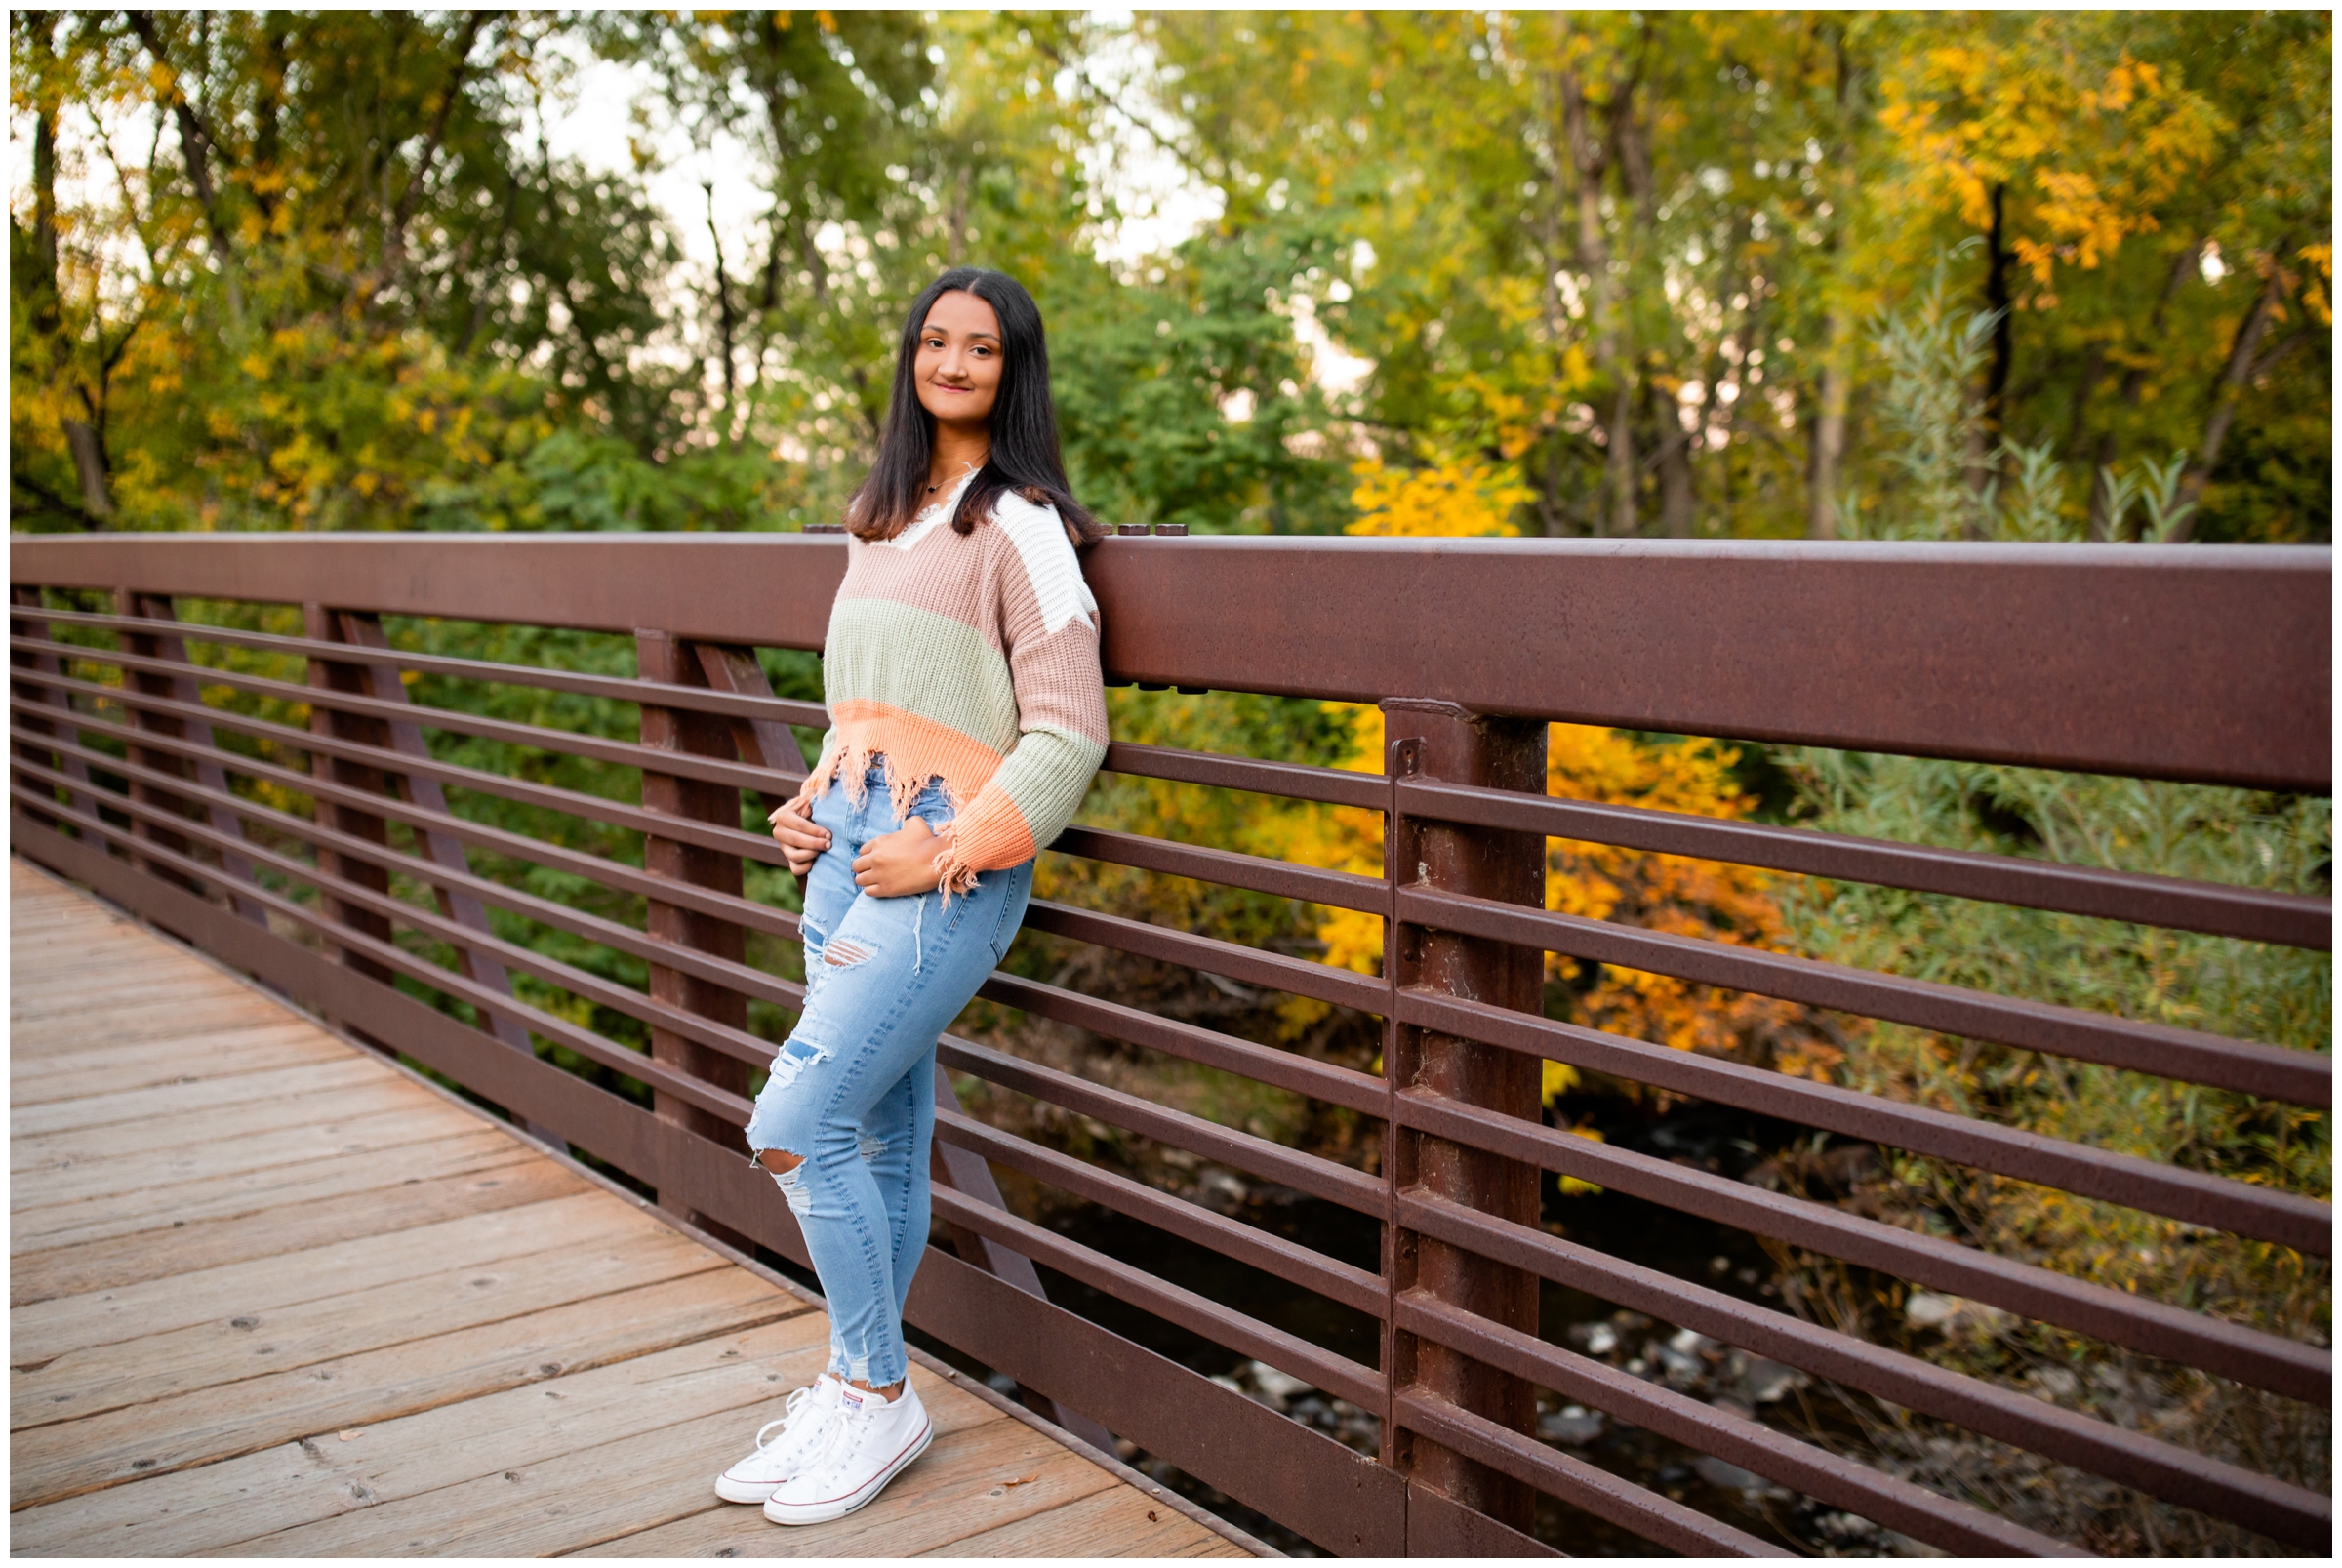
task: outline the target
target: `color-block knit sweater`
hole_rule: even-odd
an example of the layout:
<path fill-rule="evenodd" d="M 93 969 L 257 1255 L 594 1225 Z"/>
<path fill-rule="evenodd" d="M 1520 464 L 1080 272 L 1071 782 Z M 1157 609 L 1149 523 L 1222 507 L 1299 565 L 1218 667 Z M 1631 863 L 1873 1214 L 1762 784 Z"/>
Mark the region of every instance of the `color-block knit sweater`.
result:
<path fill-rule="evenodd" d="M 819 795 L 836 779 L 859 804 L 870 760 L 882 754 L 897 811 L 905 810 L 931 780 L 941 780 L 956 811 L 952 840 L 938 864 L 947 890 L 965 891 L 982 871 L 1012 867 L 1034 856 L 1070 823 L 1105 752 L 1108 737 L 1095 601 L 1086 586 L 1072 546 L 1056 510 L 1005 492 L 989 518 L 963 537 L 948 523 L 971 475 L 892 540 L 872 543 L 848 535 L 848 567 L 833 604 L 824 651 L 824 685 L 832 724 L 800 796 Z"/>

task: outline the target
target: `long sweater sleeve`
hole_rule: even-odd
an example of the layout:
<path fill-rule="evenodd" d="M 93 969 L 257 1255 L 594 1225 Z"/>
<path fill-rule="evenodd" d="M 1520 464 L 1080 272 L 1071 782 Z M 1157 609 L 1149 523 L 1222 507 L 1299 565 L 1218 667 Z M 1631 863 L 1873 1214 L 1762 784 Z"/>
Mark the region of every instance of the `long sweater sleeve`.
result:
<path fill-rule="evenodd" d="M 947 885 L 963 885 L 974 873 L 1017 865 L 1045 847 L 1070 824 L 1105 753 L 1108 736 L 1096 608 L 1057 512 L 1011 495 L 1003 497 L 991 522 L 1012 548 L 994 553 L 1000 641 L 1007 656 L 1018 717 L 1018 738 L 992 777 L 957 816 L 952 847 L 943 866 Z"/>

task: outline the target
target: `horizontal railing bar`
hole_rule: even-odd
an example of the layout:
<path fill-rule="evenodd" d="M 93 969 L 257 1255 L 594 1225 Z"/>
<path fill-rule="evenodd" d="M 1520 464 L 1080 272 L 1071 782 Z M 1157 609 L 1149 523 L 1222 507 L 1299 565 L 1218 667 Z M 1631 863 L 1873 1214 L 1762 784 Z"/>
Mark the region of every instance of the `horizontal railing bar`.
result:
<path fill-rule="evenodd" d="M 497 958 L 507 967 L 646 1022 L 659 1025 L 755 1067 L 769 1065 L 775 1048 L 757 1037 L 674 1007 L 517 944 L 510 943 L 300 861 L 133 799 L 123 809 L 223 851 L 233 846 L 252 860 L 329 893 L 342 902 L 376 912 L 459 948 Z M 401 857 L 366 841 L 246 802 L 245 814 L 271 818 L 282 832 L 288 824 L 301 830 L 291 835 L 428 882 L 426 871 L 455 874 L 431 863 Z M 200 797 L 211 793 L 135 765 L 113 764 L 120 771 L 174 785 L 180 793 Z M 20 763 L 25 770 L 53 781 L 64 777 L 35 764 Z M 668 948 L 652 961 L 669 962 L 683 954 Z"/>
<path fill-rule="evenodd" d="M 803 986 L 748 966 L 657 939 L 635 929 L 512 888 L 489 878 L 400 852 L 282 810 L 133 764 L 120 763 L 86 747 L 70 746 L 70 752 L 145 783 L 202 802 L 230 806 L 248 819 L 267 822 L 286 835 L 426 883 L 471 893 L 484 903 L 658 965 L 676 969 L 793 1011 L 802 1010 Z M 370 810 L 383 798 L 339 786 L 330 786 Z M 416 812 L 435 831 L 454 818 L 427 812 Z M 653 896 L 664 897 L 672 883 L 646 877 L 654 885 Z M 749 1059 L 760 1066 L 770 1062 L 770 1047 Z M 488 933 L 471 933 L 498 942 L 500 950 L 511 946 Z M 563 976 L 585 973 L 562 964 Z"/>
<path fill-rule="evenodd" d="M 1070 826 L 1048 848 L 1059 852 L 1325 905 L 1380 915 L 1388 912 L 1388 890 L 1379 878 L 1307 867 L 1266 858 L 1197 847 L 1130 833 Z"/>
<path fill-rule="evenodd" d="M 1748 1110 L 2203 1226 L 2323 1255 L 2331 1248 L 2332 1207 L 2306 1197 L 1866 1094 L 1408 986 L 1399 993 L 1399 1021 Z"/>
<path fill-rule="evenodd" d="M 1816 832 L 1809 830 L 1404 778 L 1397 784 L 1399 809 L 1411 816 L 1823 877 L 2322 950 L 2332 945 L 2332 904 L 2329 899 L 2049 862 Z"/>
<path fill-rule="evenodd" d="M 200 719 L 241 734 L 279 741 L 290 746 L 439 781 L 466 789 L 743 856 L 778 867 L 787 864 L 777 843 L 761 835 L 667 817 L 576 791 L 508 780 L 505 776 L 437 761 L 360 742 L 301 731 L 207 704 L 186 704 L 64 676 L 43 676 L 44 682 L 134 709 Z M 1388 905 L 1382 883 L 1376 879 L 1295 866 L 1268 859 L 1084 828 L 1070 828 L 1050 847 L 1121 864 L 1379 913 Z M 679 776 L 707 777 L 736 785 L 773 783 L 780 776 L 741 765 L 688 759 L 682 754 L 611 742 L 595 744 L 643 753 L 626 764 Z M 444 712 L 396 704 L 384 706 L 405 722 L 421 713 Z M 316 688 L 288 688 L 303 702 Z"/>
<path fill-rule="evenodd" d="M 1841 1457 L 1669 1389 L 1411 1290 L 1394 1299 L 1394 1320 L 1401 1327 L 1589 1405 L 1887 1527 L 1962 1555 L 2079 1556 L 2088 1553 L 1849 1458 Z"/>
<path fill-rule="evenodd" d="M 1381 1077 L 1319 1062 L 1132 1008 L 996 971 L 976 992 L 979 997 L 1207 1065 L 1376 1117 L 1387 1110 L 1387 1089 Z"/>
<path fill-rule="evenodd" d="M 1109 772 L 1380 811 L 1389 805 L 1389 783 L 1379 775 L 1124 743 L 1110 744 L 1102 767 Z"/>
<path fill-rule="evenodd" d="M 408 724 L 566 755 L 586 757 L 625 767 L 735 786 L 765 794 L 793 795 L 798 780 L 774 770 L 551 728 L 474 715 L 456 710 L 384 699 L 128 654 L 79 650 L 76 656 L 90 663 L 112 664 L 127 669 L 193 677 L 201 683 L 345 714 Z M 61 646 L 11 638 L 11 645 Z M 361 645 L 328 645 L 367 652 Z M 345 656 L 343 663 L 363 663 Z"/>
<path fill-rule="evenodd" d="M 347 663 L 380 663 L 450 678 L 534 687 L 734 717 L 772 719 L 802 727 L 825 728 L 829 719 L 823 704 L 778 698 L 741 696 L 649 681 L 388 649 L 367 649 L 365 661 L 352 659 L 352 645 L 295 636 L 236 630 L 202 623 L 181 622 L 186 640 Z M 1388 785 L 1378 775 L 1126 743 L 1110 744 L 1102 767 L 1117 773 L 1375 810 L 1388 805 Z M 15 606 L 18 618 L 135 634 L 143 628 L 135 618 Z"/>
<path fill-rule="evenodd" d="M 324 755 L 376 767 L 386 773 L 432 779 L 445 784 L 632 831 L 738 855 L 786 869 L 787 860 L 778 843 L 763 835 L 654 812 L 579 791 L 510 780 L 500 774 L 442 762 L 386 747 L 272 723 L 205 704 L 189 704 L 61 676 L 42 676 L 44 683 L 116 704 L 131 710 L 200 720 L 235 733 L 274 742 L 309 755 Z M 235 755 L 222 747 L 222 758 Z"/>
<path fill-rule="evenodd" d="M 1042 1227 L 940 1186 L 933 1192 L 935 1213 L 948 1223 L 986 1237 L 1131 1305 L 1286 1372 L 1382 1418 L 1387 1411 L 1387 1391 L 1381 1373 Z"/>
<path fill-rule="evenodd" d="M 787 699 L 732 694 L 626 677 L 609 676 L 436 655 L 278 634 L 244 631 L 182 620 L 173 623 L 190 640 L 349 663 L 378 663 L 452 678 L 542 688 L 630 703 L 686 708 L 720 716 L 769 720 L 817 729 L 828 725 L 827 710 L 822 704 Z M 144 630 L 140 619 L 12 606 L 12 617 L 133 633 Z"/>
<path fill-rule="evenodd" d="M 419 957 L 396 945 L 355 931 L 264 887 L 232 880 L 217 867 L 135 837 L 125 829 L 61 808 L 13 781 L 10 792 L 20 803 L 47 811 L 148 862 L 163 864 L 209 884 L 256 900 L 296 924 L 312 931 L 333 947 L 361 954 L 479 1010 L 513 1017 L 531 1030 L 626 1077 L 671 1094 L 744 1128 L 752 1107 L 748 1101 L 668 1067 L 653 1059 Z M 197 837 L 199 825 L 186 819 L 174 819 L 172 825 Z M 482 1034 L 483 1048 L 505 1049 L 491 1036 Z M 152 810 L 138 802 L 122 802 L 124 810 Z M 302 880 L 313 880 L 315 873 L 304 865 Z M 247 846 L 257 861 L 266 852 Z"/>
<path fill-rule="evenodd" d="M 937 1138 L 1248 1266 L 1296 1284 L 1379 1320 L 1386 1307 L 1380 1274 L 1340 1263 L 1312 1250 L 1171 1196 L 1146 1185 L 1000 1131 L 948 1109 L 938 1109 Z"/>
<path fill-rule="evenodd" d="M 2331 1058 L 2074 1008 L 2029 1001 L 1738 945 L 1694 939 L 1455 894 L 1401 888 L 1398 918 L 1423 926 L 1562 953 L 1571 957 L 1731 988 L 1909 1025 L 2322 1108 L 2332 1105 Z"/>
<path fill-rule="evenodd" d="M 1083 571 L 1102 608 L 1102 661 L 1110 677 L 1364 703 L 1400 695 L 1447 702 L 1474 713 L 2318 792 L 2331 788 L 2331 549 L 2323 546 L 1926 543 L 1866 542 L 1203 538 L 1108 541 L 1085 554 Z M 11 547 L 11 581 L 624 631 L 650 625 L 692 639 L 815 649 L 848 553 L 843 543 L 789 535 L 423 535 L 376 532 L 351 535 L 106 535 L 22 538 Z M 1404 635 L 1392 633 L 1392 606 L 1404 605 Z"/>
<path fill-rule="evenodd" d="M 996 1001 L 1371 1114 L 1384 1109 L 1385 1092 L 1380 1078 L 1318 1063 L 1214 1031 L 1011 976 L 995 974 L 979 994 Z M 661 963 L 689 968 L 692 962 L 665 945 L 644 952 L 651 941 L 620 926 L 589 934 L 546 905 L 529 915 Z M 801 1007 L 801 987 L 747 969 L 709 978 L 793 1010 Z M 391 804 L 388 799 L 342 789 L 286 774 L 289 786 L 335 791 L 336 798 L 367 811 Z M 758 1067 L 769 1062 L 770 1048 L 749 1049 L 740 1041 L 710 1039 L 705 1043 Z M 306 821 L 249 806 L 242 797 L 226 796 L 223 800 L 298 826 L 303 837 L 332 830 L 313 828 Z M 476 889 L 483 898 L 514 907 L 514 896 L 502 884 L 479 878 Z M 708 911 L 725 917 L 763 906 L 728 899 Z M 352 839 L 345 852 L 364 860 L 382 853 L 377 846 Z M 665 899 L 674 885 L 643 877 L 645 895 Z M 640 1003 L 624 1003 L 596 995 L 619 1009 L 647 1019 Z M 388 862 L 409 875 L 426 875 L 420 863 Z M 404 812 L 431 824 L 462 820 Z M 221 753 L 240 772 L 248 759 Z M 534 973 L 533 963 L 514 959 L 514 966 Z M 119 729 L 88 719 L 92 729 Z M 194 787 L 175 781 L 171 784 L 184 792 Z M 111 760 L 91 752 L 95 760 L 113 767 Z M 586 873 L 607 878 L 609 871 L 596 868 Z M 540 973 L 554 985 L 568 983 Z"/>
<path fill-rule="evenodd" d="M 1979 1378 L 1963 1376 L 1897 1351 L 1551 1235 L 1504 1223 L 1442 1198 L 1401 1194 L 1397 1222 L 1406 1227 L 1652 1317 L 1759 1354 L 1838 1384 L 2168 1500 L 2184 1502 L 2204 1492 L 2207 1469 L 2222 1486 L 2250 1472 Z"/>
<path fill-rule="evenodd" d="M 126 743 L 190 760 L 217 761 L 228 773 L 272 782 L 296 792 L 398 822 L 418 831 L 443 832 L 472 846 L 586 877 L 610 887 L 687 907 L 794 942 L 801 940 L 798 916 L 756 902 L 652 875 L 609 860 L 453 815 L 411 806 L 396 796 L 376 794 L 222 748 L 204 745 L 148 730 L 134 730 L 77 712 L 70 720 L 77 729 L 122 737 Z M 22 715 L 55 720 L 60 710 L 13 697 L 10 705 Z M 249 809 L 245 797 L 238 796 L 238 810 Z"/>
<path fill-rule="evenodd" d="M 1786 1557 L 1794 1554 L 1574 1456 L 1558 1452 L 1418 1387 L 1399 1393 L 1395 1419 L 1400 1426 L 1427 1435 L 1465 1456 L 1685 1557 Z"/>
<path fill-rule="evenodd" d="M 1387 1214 L 1388 1198 L 1381 1181 L 1217 1123 L 946 1034 L 939 1044 L 939 1060 L 945 1066 L 1247 1172 L 1381 1221 Z"/>
<path fill-rule="evenodd" d="M 1378 1016 L 1388 1004 L 1388 991 L 1380 980 L 1343 969 L 1149 923 L 1035 899 L 1029 905 L 1024 927 L 1293 994 L 1303 995 Z"/>
<path fill-rule="evenodd" d="M 1815 1202 L 1794 1198 L 1416 1090 L 1403 1090 L 1394 1097 L 1401 1124 L 1444 1139 L 1532 1164 L 1732 1227 L 1819 1252 L 1885 1273 L 2298 1399 L 2322 1402 L 2330 1391 L 2332 1357 L 2328 1351 L 1851 1214 Z"/>

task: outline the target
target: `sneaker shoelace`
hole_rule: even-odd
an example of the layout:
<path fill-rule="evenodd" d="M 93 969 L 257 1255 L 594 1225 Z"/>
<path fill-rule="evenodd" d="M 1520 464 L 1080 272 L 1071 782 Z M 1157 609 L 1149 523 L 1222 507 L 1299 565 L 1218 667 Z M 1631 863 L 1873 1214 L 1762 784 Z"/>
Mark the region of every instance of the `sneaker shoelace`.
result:
<path fill-rule="evenodd" d="M 833 1474 L 835 1468 L 854 1449 L 859 1431 L 868 1426 L 886 1406 L 880 1403 L 866 1403 L 858 1410 L 836 1409 L 836 1419 L 828 1425 L 801 1465 L 800 1474 L 807 1476 Z"/>
<path fill-rule="evenodd" d="M 759 1429 L 755 1443 L 756 1450 L 761 1454 L 775 1439 L 769 1437 L 778 1427 L 784 1432 L 801 1417 L 809 1414 L 807 1406 L 815 1390 L 811 1387 L 794 1389 L 787 1398 L 784 1416 L 768 1423 Z"/>

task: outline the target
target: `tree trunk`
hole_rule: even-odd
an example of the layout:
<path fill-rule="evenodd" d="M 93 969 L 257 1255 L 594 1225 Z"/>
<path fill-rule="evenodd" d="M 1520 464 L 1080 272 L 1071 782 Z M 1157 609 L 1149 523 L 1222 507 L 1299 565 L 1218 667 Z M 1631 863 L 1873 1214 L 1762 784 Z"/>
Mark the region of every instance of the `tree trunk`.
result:
<path fill-rule="evenodd" d="M 2290 236 L 2284 236 L 2271 249 L 2267 278 L 2248 313 L 2239 327 L 2215 388 L 2199 452 L 2182 478 L 2177 499 L 2182 503 L 2197 503 L 2218 459 L 2245 388 L 2252 377 L 2254 357 L 2287 280 L 2281 260 L 2291 248 Z M 2179 522 L 2171 538 L 2182 542 L 2193 535 L 2194 510 Z"/>
<path fill-rule="evenodd" d="M 1808 488 L 1808 538 L 1828 540 L 1838 537 L 1839 525 L 1837 504 L 1845 441 L 1847 410 L 1850 388 L 1848 327 L 1842 308 L 1833 307 L 1825 316 L 1826 342 L 1820 370 L 1818 403 L 1812 426 Z"/>
<path fill-rule="evenodd" d="M 1588 273 L 1594 359 L 1609 390 L 1610 411 L 1606 422 L 1603 498 L 1595 514 L 1596 532 L 1630 537 L 1635 530 L 1635 483 L 1636 478 L 1632 430 L 1632 378 L 1623 352 L 1616 281 L 1611 274 L 1611 255 L 1600 210 L 1600 181 L 1608 160 L 1605 147 L 1593 133 L 1582 84 L 1572 68 L 1556 72 L 1562 103 L 1565 139 L 1576 182 L 1577 249 L 1579 265 Z"/>
<path fill-rule="evenodd" d="M 1696 496 L 1690 456 L 1691 432 L 1684 423 L 1682 409 L 1676 395 L 1646 380 L 1646 393 L 1652 405 L 1653 422 L 1659 436 L 1655 459 L 1659 482 L 1661 521 L 1665 533 L 1672 538 L 1690 538 L 1695 531 Z"/>
<path fill-rule="evenodd" d="M 712 181 L 704 182 L 707 211 L 707 224 L 713 249 L 715 293 L 718 309 L 719 346 L 722 360 L 723 413 L 723 438 L 727 446 L 733 444 L 738 435 L 736 370 L 736 322 L 714 205 Z"/>

